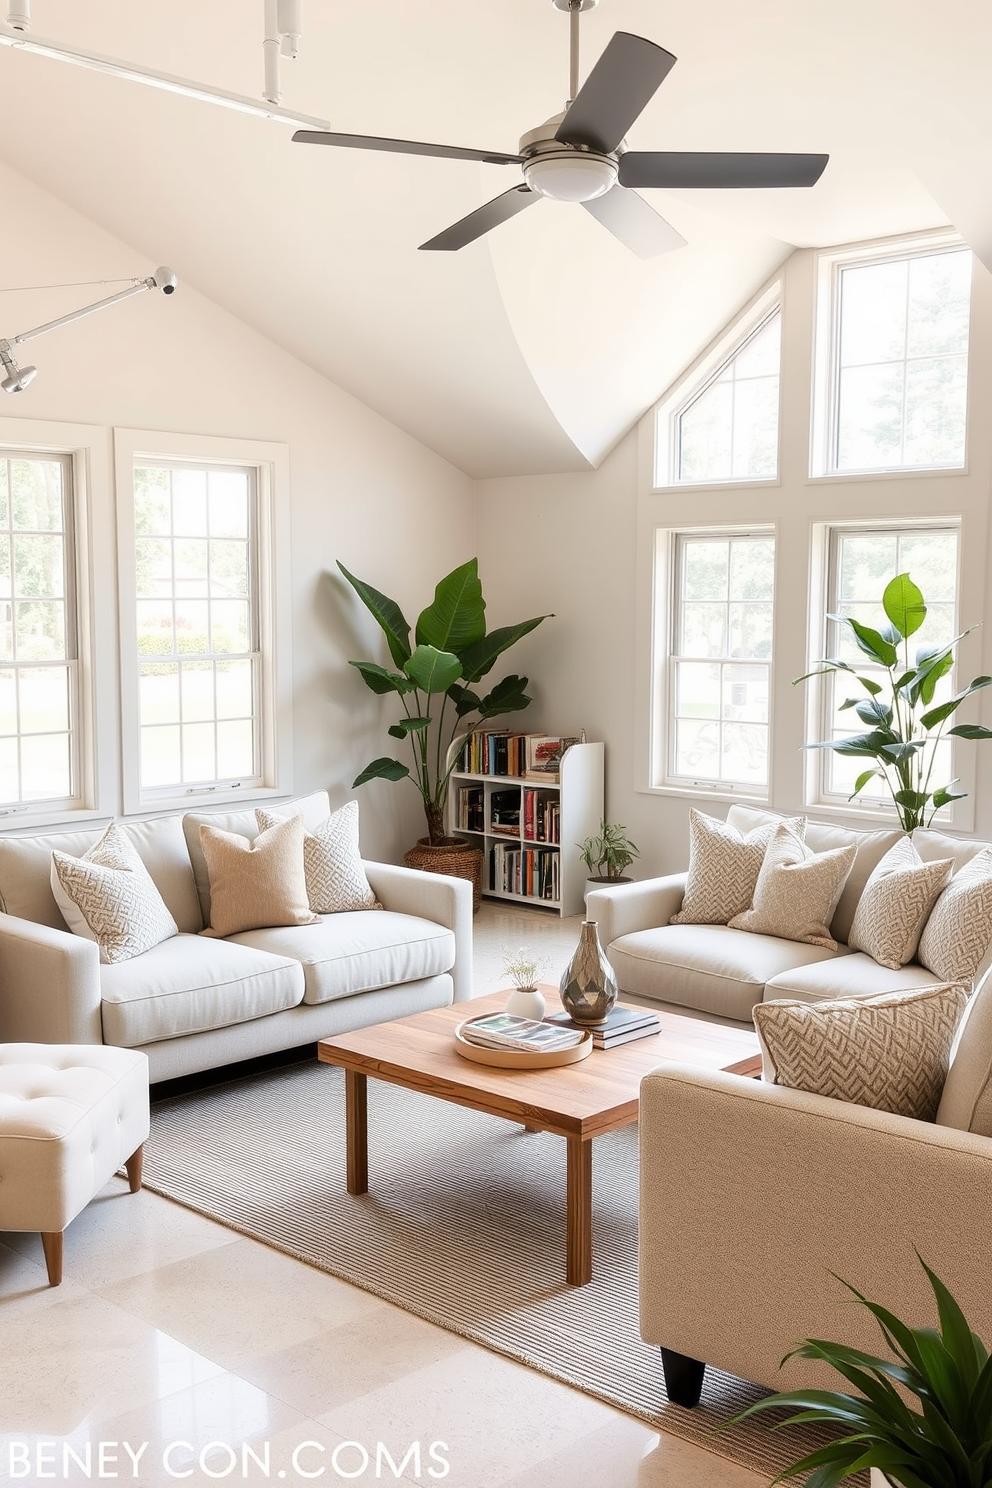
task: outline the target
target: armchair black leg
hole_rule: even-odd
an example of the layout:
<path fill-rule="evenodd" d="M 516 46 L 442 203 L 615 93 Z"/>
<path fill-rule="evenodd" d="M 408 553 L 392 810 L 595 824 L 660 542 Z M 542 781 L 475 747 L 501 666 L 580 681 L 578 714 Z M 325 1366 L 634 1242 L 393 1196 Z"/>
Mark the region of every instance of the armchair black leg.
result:
<path fill-rule="evenodd" d="M 688 1409 L 694 1408 L 699 1402 L 704 1378 L 705 1364 L 693 1358 L 662 1347 L 661 1352 L 666 1389 L 670 1400 L 675 1404 Z"/>

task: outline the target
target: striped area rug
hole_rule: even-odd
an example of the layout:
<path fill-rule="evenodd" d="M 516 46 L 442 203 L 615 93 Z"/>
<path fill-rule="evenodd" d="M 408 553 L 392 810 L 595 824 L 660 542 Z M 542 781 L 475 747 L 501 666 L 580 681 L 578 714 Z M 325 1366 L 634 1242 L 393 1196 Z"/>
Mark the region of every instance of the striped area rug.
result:
<path fill-rule="evenodd" d="M 691 1413 L 666 1401 L 659 1351 L 640 1341 L 637 1316 L 637 1135 L 634 1127 L 598 1138 L 594 1150 L 594 1281 L 573 1289 L 564 1280 L 565 1152 L 561 1139 L 373 1080 L 369 1080 L 369 1194 L 349 1197 L 344 1182 L 344 1081 L 339 1069 L 307 1063 L 155 1103 L 145 1161 L 146 1186 L 243 1233 L 346 1280 L 451 1331 L 544 1372 L 666 1431 L 770 1476 L 825 1439 L 812 1429 L 770 1432 L 768 1417 L 714 1431 L 761 1393 L 752 1385 L 708 1368 L 702 1404 Z"/>

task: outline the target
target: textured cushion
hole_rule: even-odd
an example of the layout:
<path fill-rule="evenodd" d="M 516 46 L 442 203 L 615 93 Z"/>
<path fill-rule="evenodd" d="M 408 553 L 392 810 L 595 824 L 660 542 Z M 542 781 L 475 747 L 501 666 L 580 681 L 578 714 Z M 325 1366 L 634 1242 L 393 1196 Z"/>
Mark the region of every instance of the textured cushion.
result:
<path fill-rule="evenodd" d="M 992 848 L 986 848 L 957 871 L 934 905 L 920 938 L 918 958 L 922 964 L 944 980 L 972 980 L 992 940 Z"/>
<path fill-rule="evenodd" d="M 255 928 L 315 923 L 317 918 L 309 909 L 303 862 L 303 826 L 300 818 L 293 816 L 261 832 L 254 841 L 204 824 L 200 829 L 202 848 L 207 865 L 211 891 L 211 923 L 204 935 L 222 937 Z"/>
<path fill-rule="evenodd" d="M 203 924 L 210 924 L 210 897 L 209 876 L 199 837 L 199 826 L 208 825 L 252 840 L 259 834 L 254 806 L 232 812 L 214 813 L 190 812 L 183 815 L 182 824 L 200 905 Z M 329 814 L 329 799 L 326 791 L 318 791 L 306 796 L 277 804 L 276 809 L 281 817 L 300 816 L 306 831 L 313 831 Z"/>
<path fill-rule="evenodd" d="M 211 1029 L 228 1027 L 299 1005 L 303 998 L 304 978 L 300 965 L 291 959 L 227 941 L 209 940 L 201 936 L 180 934 L 126 965 L 101 968 L 102 1019 L 105 1042 L 128 1048 Z"/>
<path fill-rule="evenodd" d="M 793 967 L 778 974 L 765 983 L 765 1000 L 794 999 L 808 1002 L 877 996 L 881 994 L 934 986 L 944 981 L 922 967 L 912 963 L 902 968 L 892 969 L 881 966 L 864 953 L 856 952 L 825 961 Z"/>
<path fill-rule="evenodd" d="M 725 924 L 749 907 L 767 846 L 781 819 L 775 819 L 757 827 L 745 835 L 729 824 L 707 816 L 693 808 L 690 812 L 690 867 L 681 909 L 669 920 L 672 925 L 705 924 Z M 796 817 L 785 820 L 800 837 L 805 829 L 805 818 Z"/>
<path fill-rule="evenodd" d="M 992 978 L 987 978 L 972 997 L 960 1029 L 936 1119 L 939 1124 L 992 1138 Z"/>
<path fill-rule="evenodd" d="M 910 836 L 905 835 L 880 861 L 869 878 L 856 911 L 849 940 L 850 948 L 864 951 L 883 966 L 896 969 L 913 959 L 919 943 L 921 932 L 935 902 L 950 877 L 952 863 L 950 859 L 941 859 L 928 863 L 922 861 Z"/>
<path fill-rule="evenodd" d="M 753 1005 L 761 1000 L 765 981 L 792 968 L 820 961 L 833 961 L 837 954 L 827 949 L 771 937 L 759 937 L 723 926 L 667 926 L 624 934 L 611 943 L 608 954 L 623 993 L 688 1007 L 740 1021 L 750 1021 Z"/>
<path fill-rule="evenodd" d="M 311 832 L 304 832 L 303 857 L 307 890 L 311 911 L 320 914 L 382 908 L 368 883 L 359 849 L 359 807 L 357 801 L 351 801 L 329 816 Z M 259 830 L 263 831 L 284 818 L 257 808 L 255 814 Z"/>
<path fill-rule="evenodd" d="M 455 958 L 454 933 L 439 924 L 415 916 L 385 911 L 373 915 L 363 912 L 335 914 L 313 927 L 257 930 L 236 936 L 231 944 L 245 946 L 296 959 L 302 964 L 305 981 L 304 1003 L 324 1003 L 374 989 L 406 983 L 451 971 Z"/>
<path fill-rule="evenodd" d="M 98 943 L 102 963 L 109 964 L 129 960 L 179 932 L 174 920 L 136 850 L 123 828 L 113 823 L 82 859 L 56 851 L 52 853 L 51 888 L 70 931 Z"/>
<path fill-rule="evenodd" d="M 836 950 L 837 945 L 828 928 L 847 877 L 853 865 L 857 849 L 852 845 L 815 855 L 785 823 L 775 828 L 756 882 L 752 907 L 731 919 L 730 927 L 756 934 L 765 934 Z"/>
<path fill-rule="evenodd" d="M 754 1008 L 754 1019 L 762 1049 L 764 1079 L 779 1085 L 926 1121 L 935 1120 L 947 1072 L 954 1035 L 969 996 L 961 984 L 945 984 L 928 989 L 890 993 L 875 998 L 842 1000 L 820 1003 L 768 1002 Z"/>

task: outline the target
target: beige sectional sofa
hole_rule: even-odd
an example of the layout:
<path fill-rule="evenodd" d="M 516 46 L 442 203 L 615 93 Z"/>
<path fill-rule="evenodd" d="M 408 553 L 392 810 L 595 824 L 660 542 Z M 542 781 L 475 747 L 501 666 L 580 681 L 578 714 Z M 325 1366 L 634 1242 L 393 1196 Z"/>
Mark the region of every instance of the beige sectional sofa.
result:
<path fill-rule="evenodd" d="M 672 925 L 668 921 L 680 908 L 686 881 L 685 873 L 590 892 L 587 901 L 587 915 L 598 922 L 600 941 L 615 971 L 622 993 L 644 1001 L 693 1010 L 729 1022 L 750 1024 L 752 1007 L 763 1000 L 790 998 L 813 1002 L 831 998 L 869 995 L 936 984 L 944 980 L 914 961 L 894 971 L 846 945 L 858 903 L 871 871 L 902 836 L 896 829 L 867 831 L 809 821 L 806 827 L 805 844 L 816 853 L 854 844 L 858 852 L 829 927 L 838 947 L 834 950 L 714 924 Z M 954 872 L 989 845 L 982 841 L 953 838 L 933 829 L 918 829 L 912 839 L 922 860 L 953 859 Z M 746 834 L 767 823 L 783 820 L 774 814 L 734 804 L 726 822 Z M 987 950 L 974 980 L 981 981 L 992 958 Z"/>
<path fill-rule="evenodd" d="M 198 835 L 202 821 L 253 840 L 258 831 L 253 810 L 232 813 L 175 815 L 124 823 L 129 835 L 181 932 L 131 960 L 104 966 L 96 943 L 69 932 L 51 890 L 50 871 L 53 848 L 80 858 L 99 840 L 103 829 L 26 836 L 0 835 L 0 1042 L 104 1044 L 142 1050 L 148 1057 L 153 1082 L 300 1045 L 335 1033 L 469 998 L 472 994 L 472 895 L 468 882 L 384 864 L 364 863 L 368 880 L 383 909 L 322 915 L 318 923 L 247 931 L 219 940 L 199 934 L 210 921 L 209 881 Z M 315 829 L 330 811 L 326 791 L 276 806 L 280 816 L 300 815 L 307 830 Z"/>

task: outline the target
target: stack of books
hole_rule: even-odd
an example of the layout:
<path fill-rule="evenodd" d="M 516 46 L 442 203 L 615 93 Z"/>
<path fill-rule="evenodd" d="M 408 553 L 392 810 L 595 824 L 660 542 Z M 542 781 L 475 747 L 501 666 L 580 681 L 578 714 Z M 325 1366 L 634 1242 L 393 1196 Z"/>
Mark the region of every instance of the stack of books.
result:
<path fill-rule="evenodd" d="M 556 1027 L 545 1021 L 532 1020 L 506 1013 L 497 1013 L 462 1023 L 460 1031 L 462 1038 L 483 1047 L 545 1052 L 573 1048 L 583 1041 L 584 1031 L 575 1025 Z"/>
<path fill-rule="evenodd" d="M 615 1007 L 611 1012 L 605 1025 L 591 1028 L 594 1048 L 609 1049 L 624 1043 L 660 1032 L 660 1022 L 656 1014 L 649 1009 L 634 1007 Z M 545 1022 L 560 1029 L 578 1029 L 583 1026 L 572 1021 L 567 1013 L 549 1014 Z"/>

